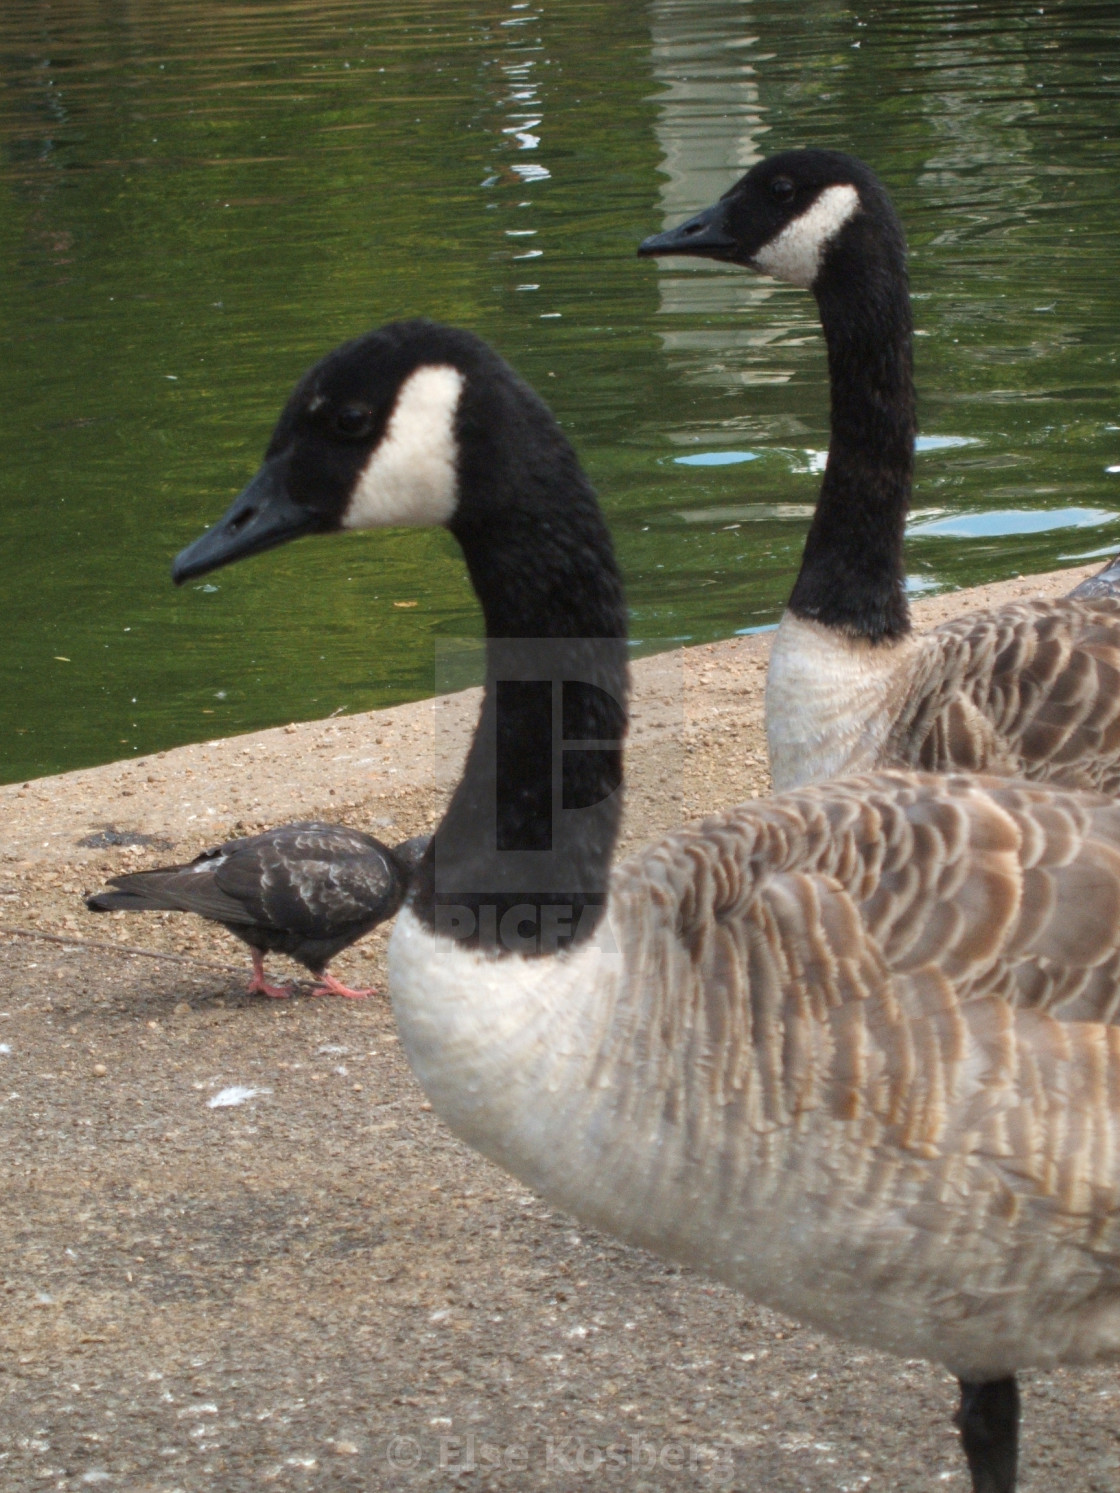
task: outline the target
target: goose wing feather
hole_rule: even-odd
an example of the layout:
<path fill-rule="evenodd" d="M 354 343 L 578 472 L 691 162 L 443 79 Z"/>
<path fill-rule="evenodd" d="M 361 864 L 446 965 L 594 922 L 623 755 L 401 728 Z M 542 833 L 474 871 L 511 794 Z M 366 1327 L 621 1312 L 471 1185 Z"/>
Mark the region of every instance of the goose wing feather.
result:
<path fill-rule="evenodd" d="M 1120 599 L 1103 597 L 1089 603 L 1066 599 L 1020 603 L 946 623 L 928 634 L 915 665 L 910 691 L 885 747 L 884 760 L 929 770 L 1007 771 L 1063 786 L 1120 793 Z"/>
<path fill-rule="evenodd" d="M 701 1192 L 725 1202 L 702 1225 L 681 1213 L 657 1216 L 663 1173 L 652 1171 L 640 1208 L 656 1222 L 634 1236 L 712 1269 L 712 1241 L 733 1226 L 726 1210 L 735 1194 L 751 1201 L 738 1226 L 764 1216 L 782 1221 L 771 1260 L 755 1235 L 748 1265 L 731 1237 L 718 1274 L 831 1329 L 904 1352 L 922 1349 L 962 1371 L 1000 1370 L 1010 1360 L 1042 1362 L 1120 1352 L 1120 1041 L 1115 992 L 1120 980 L 1120 808 L 1107 798 L 985 779 L 883 773 L 793 792 L 681 831 L 615 873 L 626 943 L 618 1005 L 628 1062 L 609 1065 L 636 1130 L 675 1130 L 685 1157 L 667 1143 L 665 1166 L 697 1170 Z M 788 1239 L 796 1238 L 813 1276 L 792 1282 Z"/>
<path fill-rule="evenodd" d="M 644 1006 L 644 1055 L 665 1069 L 657 1088 L 683 1095 L 689 1073 L 703 1072 L 710 1099 L 746 1102 L 755 1129 L 794 1124 L 798 1116 L 822 1106 L 841 1120 L 865 1111 L 889 1123 L 896 1146 L 925 1148 L 975 1124 L 977 1109 L 994 1112 L 999 1084 L 985 1097 L 991 1077 L 1057 1112 L 1073 1087 L 1085 1115 L 1120 1097 L 1120 1045 L 1115 992 L 1120 980 L 1120 805 L 1097 795 L 1063 794 L 999 780 L 883 774 L 798 791 L 682 830 L 616 873 L 616 888 L 625 901 L 627 984 Z M 959 1105 L 959 1065 L 986 1051 L 987 1076 L 969 1105 Z M 1102 1053 L 1117 1093 L 1103 1089 Z M 1082 1077 L 1077 1053 L 1089 1053 Z"/>
<path fill-rule="evenodd" d="M 1106 795 L 1063 792 L 997 777 L 945 776 L 888 771 L 793 791 L 683 828 L 617 874 L 655 882 L 654 896 L 671 914 L 675 941 L 696 960 L 722 930 L 735 930 L 740 941 L 766 936 L 785 979 L 822 992 L 830 990 L 841 959 L 861 964 L 871 956 L 885 979 L 928 974 L 943 982 L 957 1004 L 997 996 L 1016 1008 L 1042 1009 L 1061 1020 L 1111 1022 L 1118 1016 L 1103 992 L 1120 979 L 1120 804 Z"/>

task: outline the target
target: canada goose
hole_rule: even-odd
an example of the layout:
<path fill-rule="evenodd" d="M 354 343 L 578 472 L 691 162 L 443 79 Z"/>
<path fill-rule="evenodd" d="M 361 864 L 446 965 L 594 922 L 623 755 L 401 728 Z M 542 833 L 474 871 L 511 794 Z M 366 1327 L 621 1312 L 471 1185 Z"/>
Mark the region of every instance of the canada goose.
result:
<path fill-rule="evenodd" d="M 86 907 L 96 912 L 169 910 L 193 913 L 220 923 L 252 949 L 253 974 L 247 991 L 281 999 L 291 993 L 286 987 L 269 984 L 264 977 L 264 952 L 283 952 L 304 965 L 321 981 L 311 994 L 364 998 L 374 991 L 350 989 L 324 970 L 329 960 L 397 912 L 429 836 L 417 837 L 391 850 L 371 835 L 339 825 L 311 821 L 294 823 L 207 849 L 189 863 L 125 874 L 111 879 L 111 890 L 87 896 Z"/>
<path fill-rule="evenodd" d="M 683 828 L 613 869 L 627 685 L 625 603 L 608 530 L 572 449 L 544 404 L 476 337 L 425 322 L 387 326 L 336 350 L 305 375 L 283 411 L 260 471 L 222 519 L 175 560 L 177 582 L 308 532 L 441 523 L 459 540 L 486 621 L 488 656 L 482 711 L 461 779 L 419 867 L 390 942 L 390 991 L 404 1046 L 434 1107 L 460 1136 L 556 1204 L 595 1226 L 691 1266 L 842 1338 L 945 1363 L 962 1381 L 958 1420 L 976 1491 L 1008 1493 L 1015 1485 L 1018 1368 L 1120 1356 L 1120 1028 L 1110 1024 L 1120 1010 L 1120 805 L 1105 796 L 1009 781 L 893 771 L 789 791 Z"/>
<path fill-rule="evenodd" d="M 812 290 L 818 304 L 828 352 L 831 393 L 831 440 L 821 491 L 796 583 L 773 644 L 766 694 L 766 721 L 773 780 L 778 789 L 882 765 L 993 771 L 1115 793 L 1120 789 L 1120 575 L 1110 568 L 1064 600 L 1026 601 L 961 617 L 918 637 L 912 633 L 904 582 L 903 535 L 911 491 L 915 429 L 911 316 L 903 230 L 885 189 L 866 165 L 840 152 L 813 149 L 783 152 L 757 164 L 715 204 L 678 227 L 642 242 L 639 255 L 687 254 L 736 263 Z"/>

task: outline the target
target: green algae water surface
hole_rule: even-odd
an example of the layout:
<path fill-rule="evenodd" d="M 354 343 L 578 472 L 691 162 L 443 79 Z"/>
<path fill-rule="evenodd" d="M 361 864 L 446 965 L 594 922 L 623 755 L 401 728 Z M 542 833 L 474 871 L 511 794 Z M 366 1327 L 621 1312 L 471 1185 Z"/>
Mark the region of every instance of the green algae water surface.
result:
<path fill-rule="evenodd" d="M 0 14 L 0 461 L 2 610 L 0 780 L 12 780 L 287 721 L 389 704 L 431 692 L 434 642 L 479 626 L 458 551 L 445 534 L 404 532 L 290 546 L 176 592 L 167 578 L 171 555 L 220 512 L 252 472 L 294 377 L 335 342 L 395 316 L 423 314 L 467 325 L 491 340 L 554 405 L 603 495 L 625 566 L 639 648 L 714 638 L 774 622 L 790 585 L 828 442 L 824 352 L 809 296 L 721 266 L 635 259 L 636 242 L 708 202 L 764 152 L 814 142 L 853 150 L 875 165 L 893 192 L 911 238 L 922 437 L 909 558 L 915 590 L 953 586 L 1061 565 L 1120 547 L 1120 285 L 1114 248 L 1120 236 L 1120 33 L 1111 3 L 981 7 L 935 0 L 869 5 L 779 0 L 413 0 L 406 5 L 291 0 L 251 7 L 220 0 L 7 0 Z"/>

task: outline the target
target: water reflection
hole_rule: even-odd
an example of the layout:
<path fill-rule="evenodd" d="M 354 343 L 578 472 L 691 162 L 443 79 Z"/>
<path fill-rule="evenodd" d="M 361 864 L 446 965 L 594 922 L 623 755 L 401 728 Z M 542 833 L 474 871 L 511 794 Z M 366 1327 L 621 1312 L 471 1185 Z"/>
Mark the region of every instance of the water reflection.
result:
<path fill-rule="evenodd" d="M 658 82 L 656 136 L 662 151 L 660 202 L 665 227 L 686 217 L 719 195 L 758 156 L 758 137 L 763 131 L 757 72 L 752 62 L 760 39 L 750 31 L 753 7 L 749 0 L 654 0 L 650 7 L 652 77 Z"/>
<path fill-rule="evenodd" d="M 218 0 L 10 1 L 0 9 L 0 249 L 6 294 L 0 305 L 0 479 L 6 512 L 0 545 L 7 647 L 1 657 L 0 777 L 10 778 L 284 721 L 415 697 L 431 689 L 433 638 L 478 630 L 476 609 L 455 546 L 442 534 L 402 533 L 276 552 L 180 594 L 168 587 L 167 560 L 249 477 L 293 378 L 332 343 L 393 316 L 422 313 L 468 324 L 496 343 L 555 406 L 604 496 L 627 575 L 636 635 L 648 646 L 769 626 L 787 595 L 828 442 L 824 351 L 810 297 L 730 268 L 633 258 L 638 239 L 712 199 L 758 155 L 785 144 L 839 144 L 871 159 L 896 195 L 912 244 L 921 403 L 916 521 L 964 526 L 915 533 L 920 583 L 959 584 L 1056 564 L 1099 533 L 1056 526 L 1061 513 L 1085 513 L 1107 541 L 1120 455 L 1115 347 L 1120 288 L 1114 269 L 1120 41 L 1110 7 L 1087 0 L 999 11 L 940 0 L 876 8 L 875 19 L 830 0 L 655 0 L 647 9 L 591 0 L 423 0 L 405 7 L 297 0 L 250 8 Z"/>
<path fill-rule="evenodd" d="M 760 453 L 748 451 L 716 451 L 674 457 L 673 460 L 677 465 L 711 467 L 735 465 L 759 459 Z"/>
<path fill-rule="evenodd" d="M 794 11 L 758 0 L 752 5 L 667 4 L 655 10 L 658 125 L 670 210 L 651 229 L 679 220 L 715 196 L 754 158 L 777 147 L 815 143 L 851 149 L 873 161 L 895 196 L 911 238 L 921 425 L 916 501 L 942 517 L 913 525 L 910 535 L 935 559 L 948 584 L 1058 563 L 1058 534 L 1073 524 L 1111 524 L 1108 429 L 1117 391 L 1111 351 L 1120 297 L 1101 256 L 1117 205 L 1100 171 L 1120 153 L 1106 116 L 1120 94 L 1120 37 L 1104 4 L 1067 5 L 1001 13 L 998 27 L 982 8 L 941 2 L 879 8 L 873 27 L 851 9 L 809 4 Z M 711 470 L 700 501 L 676 513 L 697 531 L 711 525 L 710 558 L 718 566 L 715 538 L 731 521 L 750 526 L 755 585 L 737 588 L 746 610 L 768 593 L 767 558 L 796 560 L 796 537 L 775 531 L 768 548 L 760 541 L 763 515 L 792 514 L 827 458 L 827 393 L 823 349 L 811 298 L 725 267 L 658 260 L 659 334 L 669 375 L 712 394 L 693 398 L 665 422 L 666 440 L 699 447 L 693 465 L 708 470 L 711 448 L 749 446 L 767 459 L 748 469 Z M 676 66 L 686 68 L 695 88 L 677 87 Z M 737 589 L 724 571 L 723 597 Z"/>
<path fill-rule="evenodd" d="M 1041 511 L 1013 510 L 997 510 L 939 518 L 920 518 L 908 526 L 909 537 L 938 536 L 958 538 L 977 538 L 1044 533 L 1060 529 L 1095 527 L 1120 520 L 1120 514 L 1107 510 L 1087 508 L 1067 508 Z"/>
<path fill-rule="evenodd" d="M 651 7 L 652 71 L 658 84 L 656 136 L 662 152 L 659 201 L 664 228 L 681 221 L 720 195 L 760 155 L 759 139 L 765 134 L 755 60 L 760 38 L 751 29 L 754 7 L 746 0 L 655 0 Z M 685 326 L 657 325 L 662 346 L 679 372 L 691 382 L 725 384 L 780 383 L 789 378 L 788 371 L 770 366 L 763 372 L 739 359 L 734 370 L 727 365 L 736 349 L 766 346 L 780 339 L 781 331 L 763 313 L 774 287 L 711 262 L 684 259 L 658 261 L 657 284 L 661 317 L 687 319 Z M 706 428 L 693 423 L 666 433 L 671 440 L 734 440 L 736 427 L 722 421 Z M 749 311 L 754 310 L 753 325 L 745 320 Z"/>

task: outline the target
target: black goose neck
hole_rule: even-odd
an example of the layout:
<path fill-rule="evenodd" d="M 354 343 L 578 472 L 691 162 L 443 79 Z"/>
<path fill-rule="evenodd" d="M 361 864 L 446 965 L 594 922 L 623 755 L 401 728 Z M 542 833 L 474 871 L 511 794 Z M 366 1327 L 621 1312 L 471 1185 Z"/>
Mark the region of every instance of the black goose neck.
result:
<path fill-rule="evenodd" d="M 433 931 L 498 955 L 546 956 L 576 946 L 592 936 L 601 922 L 621 809 L 622 754 L 628 683 L 625 600 L 611 539 L 593 491 L 562 436 L 530 475 L 506 471 L 511 487 L 498 502 L 464 500 L 451 526 L 462 547 L 487 628 L 487 661 L 482 710 L 460 781 L 417 876 L 412 910 Z M 491 495 L 504 481 L 501 464 L 490 466 L 483 482 Z M 461 486 L 471 482 L 470 464 L 463 464 Z"/>
<path fill-rule="evenodd" d="M 789 604 L 794 614 L 875 642 L 899 637 L 910 631 L 903 553 L 904 528 L 911 496 L 916 425 L 912 357 L 912 322 L 904 241 L 900 225 L 889 207 L 856 215 L 827 255 L 814 287 L 827 346 L 830 383 L 830 440 L 828 460 L 801 567 Z"/>

